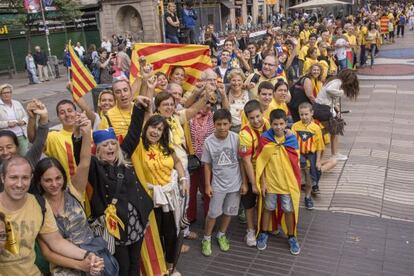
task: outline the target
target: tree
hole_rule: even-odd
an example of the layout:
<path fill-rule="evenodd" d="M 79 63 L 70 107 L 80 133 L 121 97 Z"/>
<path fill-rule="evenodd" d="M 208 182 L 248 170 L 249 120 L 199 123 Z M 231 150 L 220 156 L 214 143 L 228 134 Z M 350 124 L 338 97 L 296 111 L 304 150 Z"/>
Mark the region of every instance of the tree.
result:
<path fill-rule="evenodd" d="M 3 12 L 0 16 L 0 25 L 4 25 L 13 26 L 14 28 L 24 30 L 27 34 L 28 49 L 31 49 L 31 34 L 34 26 L 39 24 L 42 19 L 41 12 L 29 14 L 25 9 L 23 0 L 0 0 L 0 10 Z M 62 20 L 62 23 L 81 18 L 82 14 L 80 1 L 70 0 L 54 0 L 54 4 L 57 8 L 57 11 L 51 12 L 45 12 L 45 17 L 46 21 L 52 19 Z"/>

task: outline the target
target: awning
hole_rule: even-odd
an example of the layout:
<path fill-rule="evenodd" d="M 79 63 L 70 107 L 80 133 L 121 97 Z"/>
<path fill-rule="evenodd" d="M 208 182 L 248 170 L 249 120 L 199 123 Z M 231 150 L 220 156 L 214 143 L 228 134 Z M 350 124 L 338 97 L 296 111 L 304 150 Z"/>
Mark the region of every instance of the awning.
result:
<path fill-rule="evenodd" d="M 235 5 L 235 4 L 228 0 L 223 0 L 225 1 L 220 1 L 220 3 L 227 7 L 229 9 L 234 9 L 239 8 L 239 7 Z"/>
<path fill-rule="evenodd" d="M 324 6 L 335 5 L 348 5 L 352 3 L 343 2 L 335 0 L 312 0 L 299 4 L 288 8 L 291 9 L 310 8 L 320 7 Z"/>

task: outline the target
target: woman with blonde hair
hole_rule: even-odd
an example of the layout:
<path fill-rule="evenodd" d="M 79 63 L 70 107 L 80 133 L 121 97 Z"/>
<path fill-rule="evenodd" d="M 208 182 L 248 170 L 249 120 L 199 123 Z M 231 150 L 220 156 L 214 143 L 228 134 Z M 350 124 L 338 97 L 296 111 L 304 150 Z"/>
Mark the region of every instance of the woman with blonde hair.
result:
<path fill-rule="evenodd" d="M 227 96 L 228 98 L 230 109 L 229 109 L 232 116 L 232 125 L 231 130 L 239 134 L 241 128 L 242 116 L 244 106 L 252 97 L 248 90 L 244 90 L 243 84 L 245 80 L 245 75 L 242 70 L 238 69 L 233 69 L 228 76 L 229 81 L 230 79 L 230 84 Z"/>

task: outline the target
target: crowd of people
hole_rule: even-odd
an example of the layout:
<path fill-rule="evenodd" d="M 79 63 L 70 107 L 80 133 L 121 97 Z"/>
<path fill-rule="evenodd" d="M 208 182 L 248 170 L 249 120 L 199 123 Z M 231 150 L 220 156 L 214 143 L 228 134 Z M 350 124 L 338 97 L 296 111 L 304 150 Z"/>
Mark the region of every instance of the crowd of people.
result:
<path fill-rule="evenodd" d="M 99 82 L 110 84 L 111 88 L 100 92 L 97 111 L 90 107 L 84 98 L 57 102 L 56 112 L 62 126 L 62 130 L 49 132 L 48 119 L 49 108 L 35 98 L 24 107 L 13 98 L 13 87 L 8 84 L 0 85 L 0 160 L 1 164 L 0 221 L 0 275 L 15 275 L 49 273 L 56 275 L 139 275 L 143 265 L 141 255 L 145 236 L 150 234 L 162 245 L 166 266 L 165 274 L 180 275 L 175 267 L 179 253 L 193 250 L 179 239 L 181 234 L 187 239 L 199 239 L 198 234 L 190 230 L 192 223 L 199 219 L 206 221 L 201 239 L 201 253 L 207 257 L 212 255 L 213 230 L 221 251 L 231 250 L 227 232 L 232 217 L 239 215 L 239 220 L 246 225 L 245 246 L 266 250 L 269 237 L 283 231 L 287 238 L 289 251 L 295 255 L 300 254 L 297 231 L 301 193 L 307 210 L 315 208 L 312 197 L 321 196 L 319 181 L 322 175 L 348 157 L 338 152 L 339 136 L 343 135 L 345 123 L 342 117 L 341 98 L 358 99 L 359 84 L 355 69 L 366 64 L 366 51 L 371 51 L 371 65 L 378 46 L 385 41 L 392 43 L 395 39 L 390 30 L 382 32 L 381 18 L 386 15 L 393 24 L 400 24 L 402 16 L 412 16 L 413 7 L 396 4 L 387 8 L 375 7 L 338 20 L 328 17 L 315 22 L 300 17 L 285 29 L 271 26 L 261 41 L 250 41 L 247 31 L 242 31 L 239 37 L 232 35 L 225 39 L 223 49 L 211 46 L 212 68 L 205 69 L 191 90 L 185 91 L 182 86 L 187 81 L 186 67 L 172 65 L 168 75 L 157 71 L 141 57 L 140 75 L 133 83 L 129 82 L 128 38 L 113 37 L 111 41 L 104 39 L 101 48 L 91 47 L 85 51 L 79 42 L 75 50 L 87 66 L 90 59 L 99 69 Z M 198 203 L 201 199 L 203 214 L 197 214 Z M 155 227 L 146 231 L 153 219 Z"/>

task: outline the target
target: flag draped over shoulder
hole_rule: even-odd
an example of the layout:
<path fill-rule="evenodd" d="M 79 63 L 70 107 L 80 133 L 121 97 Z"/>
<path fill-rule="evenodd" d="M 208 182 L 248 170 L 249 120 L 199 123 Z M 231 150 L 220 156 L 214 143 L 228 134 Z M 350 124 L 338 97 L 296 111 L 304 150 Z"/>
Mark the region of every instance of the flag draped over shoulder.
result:
<path fill-rule="evenodd" d="M 133 46 L 131 61 L 130 76 L 130 82 L 133 83 L 135 78 L 139 76 L 139 57 L 145 57 L 147 64 L 152 64 L 153 66 L 154 73 L 158 72 L 162 72 L 168 75 L 173 65 L 174 66 L 183 66 L 185 69 L 186 78 L 182 88 L 187 91 L 192 90 L 194 84 L 204 70 L 212 67 L 208 46 L 199 45 L 179 44 L 153 43 L 138 43 Z"/>
<path fill-rule="evenodd" d="M 140 268 L 142 276 L 161 276 L 167 274 L 167 268 L 166 264 L 163 250 L 160 239 L 156 220 L 154 212 L 155 211 L 151 211 L 149 218 L 149 223 L 145 231 L 143 244 L 141 250 Z M 138 178 L 142 184 L 147 193 L 151 195 L 150 191 L 149 191 L 147 186 L 148 180 L 143 172 L 144 172 L 141 161 L 146 159 L 142 157 L 136 150 L 131 157 L 131 160 Z M 138 147 L 142 146 L 141 143 Z"/>
<path fill-rule="evenodd" d="M 261 136 L 256 153 L 256 183 L 260 194 L 258 207 L 261 211 L 263 207 L 263 194 L 261 190 L 261 177 L 270 159 L 275 151 L 276 151 L 283 156 L 280 166 L 282 166 L 285 177 L 289 190 L 290 195 L 292 200 L 295 220 L 295 236 L 296 234 L 296 227 L 298 219 L 300 195 L 301 175 L 299 163 L 298 142 L 295 135 L 286 136 L 285 142 L 279 145 L 276 141 L 273 129 L 269 129 Z M 277 217 L 276 223 L 281 225 L 283 230 L 287 235 L 287 228 L 285 223 L 283 211 L 278 200 Z M 258 231 L 261 227 L 261 212 L 259 210 L 258 214 Z"/>
<path fill-rule="evenodd" d="M 70 55 L 71 65 L 70 69 L 71 73 L 71 91 L 75 100 L 76 100 L 82 97 L 87 93 L 97 86 L 97 84 L 94 78 L 88 69 L 84 65 L 80 59 L 75 52 L 70 42 L 69 41 L 68 48 Z"/>

